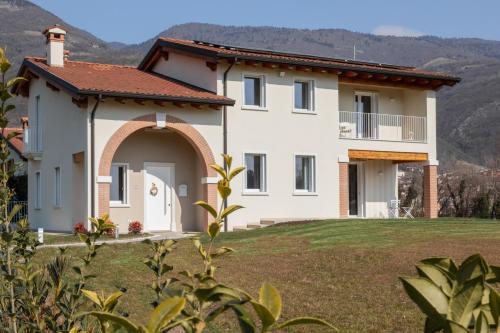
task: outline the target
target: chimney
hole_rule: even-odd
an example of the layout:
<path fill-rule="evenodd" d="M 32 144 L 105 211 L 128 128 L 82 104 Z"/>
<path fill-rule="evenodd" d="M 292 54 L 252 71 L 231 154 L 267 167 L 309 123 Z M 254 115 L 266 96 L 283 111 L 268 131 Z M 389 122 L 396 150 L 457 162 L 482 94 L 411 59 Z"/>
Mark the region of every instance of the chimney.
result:
<path fill-rule="evenodd" d="M 64 43 L 66 31 L 62 26 L 56 24 L 56 25 L 46 28 L 43 32 L 46 38 L 46 49 L 47 65 L 55 67 L 64 67 L 64 61 L 65 57 L 64 52 Z"/>

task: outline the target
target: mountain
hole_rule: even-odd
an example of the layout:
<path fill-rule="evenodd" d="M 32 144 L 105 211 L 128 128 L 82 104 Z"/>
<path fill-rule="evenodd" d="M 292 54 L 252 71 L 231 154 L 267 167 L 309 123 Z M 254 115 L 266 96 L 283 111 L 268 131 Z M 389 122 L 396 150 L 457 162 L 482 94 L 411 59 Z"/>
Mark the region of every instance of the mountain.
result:
<path fill-rule="evenodd" d="M 321 29 L 315 30 L 268 27 L 248 27 L 226 26 L 196 23 L 175 25 L 157 35 L 162 36 L 201 40 L 224 44 L 321 55 L 344 58 L 353 58 L 353 46 L 356 45 L 356 60 L 362 60 L 407 65 L 448 72 L 462 77 L 463 81 L 455 87 L 442 89 L 438 94 L 438 151 L 441 161 L 449 165 L 458 160 L 484 165 L 500 154 L 500 42 L 471 38 L 442 38 L 430 36 L 416 37 L 401 37 L 379 36 L 340 29 Z M 13 58 L 15 66 L 19 65 L 24 55 L 44 55 L 44 42 L 40 32 L 46 26 L 57 23 L 69 28 L 67 48 L 71 51 L 71 59 L 128 64 L 137 64 L 154 42 L 156 38 L 134 45 L 113 42 L 107 43 L 88 33 L 70 25 L 59 18 L 26 0 L 0 0 L 0 45 L 7 46 L 9 56 Z M 24 112 L 22 103 L 19 111 Z"/>

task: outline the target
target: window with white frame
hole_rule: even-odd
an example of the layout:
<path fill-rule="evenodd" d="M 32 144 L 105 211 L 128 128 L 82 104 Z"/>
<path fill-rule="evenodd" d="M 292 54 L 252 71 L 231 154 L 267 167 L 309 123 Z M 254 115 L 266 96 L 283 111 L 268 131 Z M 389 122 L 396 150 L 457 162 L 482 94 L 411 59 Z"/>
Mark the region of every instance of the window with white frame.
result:
<path fill-rule="evenodd" d="M 266 155 L 262 154 L 247 153 L 245 156 L 245 170 L 246 174 L 245 179 L 245 192 L 266 192 Z"/>
<path fill-rule="evenodd" d="M 294 109 L 300 111 L 314 111 L 314 81 L 304 80 L 294 80 Z"/>
<path fill-rule="evenodd" d="M 55 167 L 54 170 L 54 206 L 57 207 L 61 207 L 61 201 L 62 197 L 61 192 L 61 168 L 59 167 Z"/>
<path fill-rule="evenodd" d="M 295 192 L 304 192 L 313 193 L 316 191 L 315 176 L 316 171 L 315 168 L 315 157 L 306 155 L 295 155 Z"/>
<path fill-rule="evenodd" d="M 35 187 L 34 196 L 35 194 L 34 207 L 36 209 L 41 209 L 41 176 L 40 171 L 36 171 L 38 172 L 35 172 Z"/>
<path fill-rule="evenodd" d="M 128 190 L 128 165 L 124 163 L 113 163 L 111 167 L 111 173 L 110 200 L 112 204 L 123 205 L 128 203 L 128 196 L 127 198 Z"/>
<path fill-rule="evenodd" d="M 248 107 L 261 108 L 265 107 L 265 80 L 264 76 L 260 76 L 244 75 L 244 105 Z"/>

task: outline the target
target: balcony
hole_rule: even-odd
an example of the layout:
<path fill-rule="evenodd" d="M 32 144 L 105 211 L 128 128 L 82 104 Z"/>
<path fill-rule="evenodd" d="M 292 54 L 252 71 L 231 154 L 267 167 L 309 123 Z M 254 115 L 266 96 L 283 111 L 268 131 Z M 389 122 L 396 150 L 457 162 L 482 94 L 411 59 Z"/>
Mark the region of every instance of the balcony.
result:
<path fill-rule="evenodd" d="M 43 151 L 42 140 L 42 134 L 40 130 L 36 128 L 27 128 L 24 132 L 24 154 L 27 158 L 31 158 L 36 160 L 40 159 Z"/>
<path fill-rule="evenodd" d="M 373 140 L 405 142 L 427 143 L 427 122 L 426 117 L 397 115 L 389 114 L 371 113 L 339 111 L 339 137 L 346 139 Z"/>

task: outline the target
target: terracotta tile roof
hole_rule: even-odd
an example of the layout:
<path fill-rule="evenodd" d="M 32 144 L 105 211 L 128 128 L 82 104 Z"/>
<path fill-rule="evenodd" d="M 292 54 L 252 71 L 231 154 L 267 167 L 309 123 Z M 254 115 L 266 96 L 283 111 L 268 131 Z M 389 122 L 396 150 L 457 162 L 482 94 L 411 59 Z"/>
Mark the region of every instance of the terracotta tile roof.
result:
<path fill-rule="evenodd" d="M 163 46 L 181 49 L 185 51 L 197 52 L 210 57 L 219 58 L 232 58 L 237 57 L 243 60 L 251 60 L 280 63 L 295 65 L 313 66 L 328 68 L 336 68 L 344 70 L 353 70 L 371 73 L 394 74 L 419 78 L 448 80 L 456 82 L 460 81 L 460 79 L 445 73 L 428 71 L 412 67 L 357 61 L 334 58 L 323 57 L 311 55 L 290 53 L 267 50 L 251 49 L 210 43 L 198 41 L 169 38 L 160 37 L 150 52 L 145 58 L 139 67 L 140 68 L 148 63 L 148 56 L 152 56 L 154 48 Z"/>
<path fill-rule="evenodd" d="M 21 156 L 24 150 L 24 143 L 22 134 L 20 134 L 9 141 L 10 144 Z M 7 135 L 13 132 L 23 133 L 23 129 L 21 128 L 5 128 L 5 133 L 3 134 Z M 0 131 L 0 136 L 2 136 L 2 134 Z"/>
<path fill-rule="evenodd" d="M 155 99 L 172 101 L 226 105 L 234 104 L 233 100 L 198 87 L 161 75 L 140 70 L 135 67 L 74 61 L 66 61 L 63 67 L 52 67 L 47 65 L 45 58 L 26 57 L 22 66 L 28 68 L 56 84 L 60 85 L 74 93 L 84 95 L 94 95 L 101 94 L 105 96 L 144 99 Z"/>

